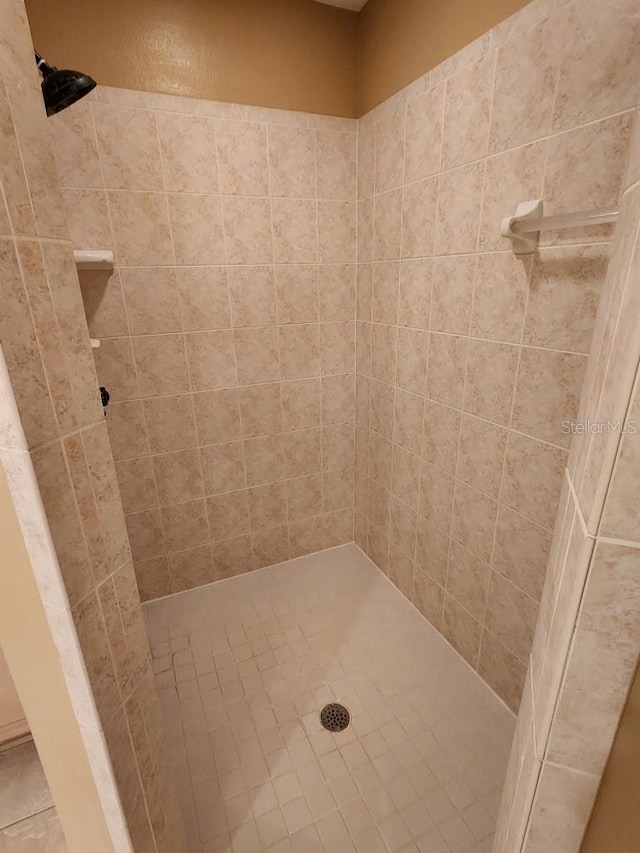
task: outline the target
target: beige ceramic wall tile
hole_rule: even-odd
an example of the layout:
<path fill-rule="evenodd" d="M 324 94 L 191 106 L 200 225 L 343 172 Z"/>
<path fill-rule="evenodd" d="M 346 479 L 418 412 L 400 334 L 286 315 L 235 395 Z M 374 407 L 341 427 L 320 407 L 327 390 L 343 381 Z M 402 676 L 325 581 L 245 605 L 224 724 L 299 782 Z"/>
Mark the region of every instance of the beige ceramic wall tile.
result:
<path fill-rule="evenodd" d="M 199 393 L 193 395 L 193 405 L 199 445 L 223 443 L 239 437 L 241 432 L 238 396 L 236 389 L 226 389 L 222 390 Z"/>
<path fill-rule="evenodd" d="M 94 583 L 81 521 L 76 504 L 74 489 L 67 468 L 62 444 L 58 441 L 33 453 L 33 464 L 49 525 L 58 560 L 69 599 L 72 605 L 77 603 L 91 591 Z"/>
<path fill-rule="evenodd" d="M 634 670 L 638 639 L 636 627 L 638 550 L 617 545 L 604 543 L 596 545 L 584 596 L 584 604 L 579 615 L 573 645 L 567 660 L 566 676 L 549 737 L 549 759 L 598 776 L 603 772 L 617 726 L 619 717 Z M 597 675 L 607 672 L 606 685 Z M 591 698 L 585 703 L 587 694 Z M 597 718 L 597 726 L 592 725 Z"/>
<path fill-rule="evenodd" d="M 247 484 L 244 447 L 242 441 L 232 441 L 224 444 L 202 447 L 200 449 L 200 456 L 205 494 L 210 495 L 232 490 L 244 488 Z"/>
<path fill-rule="evenodd" d="M 226 259 L 229 264 L 264 264 L 271 263 L 273 259 L 273 247 L 270 202 L 266 199 L 226 197 L 223 200 L 223 212 L 226 252 Z M 219 257 L 216 262 L 223 262 Z"/>
<path fill-rule="evenodd" d="M 273 245 L 274 259 L 276 263 L 315 263 L 318 257 L 317 222 L 317 206 L 314 201 L 299 199 L 274 199 L 271 205 L 272 209 Z M 347 262 L 353 259 L 347 258 Z"/>
<path fill-rule="evenodd" d="M 258 329 L 238 329 L 234 332 L 234 336 L 238 381 L 239 385 L 245 385 L 277 380 L 281 379 L 281 371 L 278 344 L 278 327 L 265 327 Z"/>
<path fill-rule="evenodd" d="M 377 124 L 375 140 L 375 193 L 381 193 L 401 185 L 403 181 L 404 161 L 405 110 L 401 108 L 385 117 Z"/>
<path fill-rule="evenodd" d="M 635 475 L 638 463 L 638 433 L 636 425 L 633 430 L 623 435 L 620 445 L 619 453 L 610 483 L 603 515 L 601 531 L 604 535 L 636 542 L 638 539 L 637 506 L 633 497 L 635 490 Z M 637 424 L 639 409 L 637 390 L 628 413 L 628 421 Z"/>
<path fill-rule="evenodd" d="M 107 193 L 109 213 L 112 225 L 114 246 L 119 265 L 153 265 L 170 264 L 173 260 L 170 235 L 169 215 L 166 200 L 161 193 L 111 191 Z M 86 244 L 77 248 L 89 248 Z"/>
<path fill-rule="evenodd" d="M 266 266 L 251 266 L 249 267 L 232 267 L 228 269 L 229 287 L 229 293 L 231 305 L 233 327 L 258 326 L 276 324 L 276 300 L 274 274 L 273 268 Z"/>
<path fill-rule="evenodd" d="M 554 23 L 548 19 L 525 31 L 518 38 L 508 41 L 497 49 L 494 91 L 489 147 L 491 152 L 497 152 L 547 135 L 551 131 L 554 99 L 554 91 L 557 74 L 557 55 L 554 51 Z"/>
<path fill-rule="evenodd" d="M 507 433 L 505 429 L 478 418 L 462 415 L 456 471 L 457 477 L 492 497 L 497 498 L 499 494 L 507 439 Z"/>
<path fill-rule="evenodd" d="M 442 173 L 439 178 L 437 224 L 435 250 L 436 254 L 458 254 L 462 252 L 473 252 L 477 250 L 479 227 L 479 218 L 481 209 L 485 162 L 480 162 Z"/>
<path fill-rule="evenodd" d="M 510 419 L 519 353 L 516 347 L 510 345 L 471 340 L 469 345 L 464 396 L 464 409 L 471 413 L 507 425 Z"/>
<path fill-rule="evenodd" d="M 522 432 L 563 447 L 569 446 L 571 436 L 564 424 L 573 420 L 577 414 L 579 397 L 586 366 L 586 357 L 574 354 L 546 351 L 523 347 L 521 351 L 511 423 L 512 427 Z"/>
<path fill-rule="evenodd" d="M 430 328 L 435 331 L 468 336 L 472 306 L 473 290 L 477 258 L 473 255 L 462 255 L 457 257 L 438 257 L 434 259 L 431 298 Z"/>
<path fill-rule="evenodd" d="M 479 648 L 481 632 L 481 624 L 476 620 L 450 596 L 445 595 L 443 609 L 442 634 L 453 646 L 467 662 L 474 666 L 476 665 Z"/>
<path fill-rule="evenodd" d="M 485 620 L 486 629 L 491 632 L 508 649 L 520 659 L 525 662 L 533 639 L 538 609 L 536 602 L 500 575 L 492 574 L 487 600 L 487 608 Z"/>
<path fill-rule="evenodd" d="M 373 225 L 373 259 L 380 260 L 396 258 L 400 257 L 402 194 L 401 190 L 393 190 L 376 196 L 375 215 Z"/>
<path fill-rule="evenodd" d="M 629 143 L 632 115 L 628 113 L 592 125 L 555 136 L 549 140 L 545 170 L 544 191 L 545 210 L 551 213 L 611 206 L 617 202 L 624 173 Z M 607 226 L 573 229 L 569 232 L 559 233 L 550 232 L 543 237 L 543 242 L 583 242 L 587 239 L 610 239 L 611 229 Z M 597 180 L 592 180 L 595 173 Z"/>
<path fill-rule="evenodd" d="M 316 378 L 291 381 L 281 383 L 282 424 L 284 430 L 299 429 L 320 425 L 320 380 Z"/>
<path fill-rule="evenodd" d="M 237 382 L 237 375 L 234 342 L 234 334 L 231 330 L 189 333 L 185 335 L 186 354 L 191 388 L 195 391 L 203 391 L 235 386 Z"/>
<path fill-rule="evenodd" d="M 220 329 L 229 328 L 231 324 L 227 270 L 223 267 L 215 266 L 213 267 L 177 267 L 175 271 L 180 308 L 182 327 L 185 331 Z"/>
<path fill-rule="evenodd" d="M 610 15 L 596 3 L 589 3 L 585 9 L 580 9 L 573 3 L 566 5 L 557 17 L 557 38 L 561 44 L 567 32 L 571 32 L 587 47 L 585 53 L 578 56 L 568 50 L 564 53 L 559 67 L 558 84 L 554 109 L 554 128 L 566 129 L 621 111 L 637 104 L 637 52 L 633 49 L 637 39 L 637 22 L 632 1 L 624 0 L 616 6 L 614 15 Z"/>
<path fill-rule="evenodd" d="M 319 330 L 318 324 L 297 324 L 280 326 L 278 332 L 280 360 L 283 379 L 298 379 L 318 375 L 320 371 L 320 353 Z"/>
<path fill-rule="evenodd" d="M 185 194 L 171 194 L 167 195 L 168 208 L 175 260 L 179 265 L 212 265 L 226 263 L 223 227 L 223 218 L 220 197 L 215 195 Z"/>
<path fill-rule="evenodd" d="M 421 569 L 443 587 L 445 583 L 447 568 L 448 536 L 433 524 L 419 520 L 417 529 L 416 552 L 416 567 Z"/>
<path fill-rule="evenodd" d="M 112 232 L 109 216 L 106 193 L 102 190 L 82 189 L 63 189 L 62 194 L 65 214 L 68 224 L 71 240 L 75 249 L 83 249 L 93 245 L 111 249 L 115 248 L 115 234 L 112 238 Z"/>
<path fill-rule="evenodd" d="M 497 503 L 482 493 L 458 480 L 455 485 L 451 531 L 452 537 L 481 559 L 488 561 L 490 557 L 497 512 Z"/>
<path fill-rule="evenodd" d="M 462 408 L 468 343 L 466 338 L 454 335 L 430 333 L 427 379 L 427 394 L 429 398 L 442 404 L 456 408 Z"/>
<path fill-rule="evenodd" d="M 356 197 L 357 135 L 352 133 L 342 133 L 337 131 L 323 130 L 316 130 L 316 149 L 317 187 L 318 197 L 327 199 L 353 201 Z"/>
<path fill-rule="evenodd" d="M 406 186 L 403 191 L 401 257 L 420 257 L 432 255 L 436 236 L 436 202 L 438 195 L 438 186 L 435 178 L 430 178 Z M 440 248 L 439 251 L 447 251 Z"/>
<path fill-rule="evenodd" d="M 393 426 L 394 396 L 394 391 L 393 387 L 384 383 L 372 381 L 370 392 L 370 425 L 371 429 L 376 431 L 388 438 L 392 438 Z"/>
<path fill-rule="evenodd" d="M 181 331 L 180 309 L 174 271 L 169 268 L 146 268 L 144 269 L 123 269 L 121 273 L 122 286 L 131 335 L 142 335 Z"/>
<path fill-rule="evenodd" d="M 355 364 L 355 324 L 351 322 L 324 323 L 319 327 L 320 343 L 320 353 L 321 371 L 323 375 L 353 371 Z"/>
<path fill-rule="evenodd" d="M 489 136 L 490 108 L 493 91 L 493 79 L 495 59 L 494 54 L 487 54 L 475 63 L 470 64 L 448 78 L 445 85 L 445 97 L 442 152 L 442 169 L 449 169 L 486 156 Z"/>
<path fill-rule="evenodd" d="M 196 449 L 152 456 L 153 473 L 160 505 L 164 505 L 183 502 L 196 499 L 203 496 L 203 489 L 201 468 L 199 455 Z"/>
<path fill-rule="evenodd" d="M 443 530 L 448 532 L 451 520 L 451 513 L 454 485 L 454 478 L 449 474 L 428 463 L 422 462 L 420 477 L 420 498 L 419 507 L 420 513 L 430 519 Z"/>
<path fill-rule="evenodd" d="M 422 454 L 423 458 L 446 471 L 454 473 L 456 465 L 461 414 L 454 410 L 428 399 L 425 402 L 422 447 Z"/>
<path fill-rule="evenodd" d="M 119 404 L 115 403 L 110 405 L 109 417 L 107 423 L 113 455 L 116 460 L 141 456 L 149 453 L 149 445 L 143 413 L 142 403 L 138 401 L 130 401 Z"/>
<path fill-rule="evenodd" d="M 566 463 L 566 451 L 516 433 L 510 433 L 508 441 L 502 496 L 502 501 L 508 506 L 548 529 L 552 529 L 560 492 L 562 471 Z"/>
<path fill-rule="evenodd" d="M 518 709 L 527 667 L 485 629 L 482 635 L 478 666 L 478 672 L 512 709 Z"/>
<path fill-rule="evenodd" d="M 473 294 L 473 306 L 471 318 L 471 335 L 478 338 L 517 343 L 521 341 L 527 299 L 532 300 L 532 293 L 529 285 L 531 262 L 528 258 L 517 258 L 511 252 L 478 255 Z"/>
<path fill-rule="evenodd" d="M 185 503 L 166 506 L 160 509 L 167 550 L 171 552 L 185 549 L 197 545 L 205 544 L 209 538 L 209 534 L 204 500 L 196 500 Z"/>
<path fill-rule="evenodd" d="M 367 263 L 373 260 L 375 219 L 374 218 L 374 201 L 373 197 L 369 197 L 358 201 L 357 210 L 357 260 L 362 263 Z"/>
<path fill-rule="evenodd" d="M 197 445 L 196 430 L 190 394 L 179 394 L 174 396 L 160 397 L 152 397 L 143 401 L 144 422 L 148 438 L 148 445 L 152 453 L 158 453 L 189 448 Z M 122 417 L 128 417 L 129 411 L 125 410 Z"/>
<path fill-rule="evenodd" d="M 35 296 L 43 283 L 41 273 L 34 282 L 31 275 L 27 270 L 27 281 L 23 281 L 20 270 L 20 264 L 16 248 L 10 240 L 2 239 L 0 243 L 0 266 L 3 276 L 5 305 L 0 322 L 2 329 L 4 358 L 10 374 L 20 378 L 20 383 L 16 385 L 15 397 L 23 427 L 29 445 L 35 445 L 54 438 L 57 434 L 57 423 L 53 403 L 47 385 L 46 369 L 41 356 L 25 287 L 31 279 Z M 12 333 L 17 333 L 18 339 L 12 340 Z M 40 260 L 38 265 L 40 274 L 42 264 Z M 24 246 L 19 254 L 24 254 Z M 41 257 L 38 249 L 37 258 Z"/>
<path fill-rule="evenodd" d="M 315 198 L 317 193 L 316 162 L 316 136 L 314 131 L 308 129 L 283 126 L 271 126 L 269 130 L 269 156 L 271 191 L 273 195 L 298 198 Z"/>
<path fill-rule="evenodd" d="M 597 791 L 599 780 L 597 776 L 577 772 L 568 768 L 544 763 L 524 848 L 527 853 L 536 853 L 549 850 L 551 844 L 558 845 L 561 849 L 569 851 L 579 851 L 584 831 Z"/>
<path fill-rule="evenodd" d="M 98 155 L 96 132 L 93 124 L 92 107 L 86 100 L 81 104 L 77 103 L 78 109 L 73 111 L 73 115 L 53 118 L 51 125 L 53 129 L 54 151 L 59 178 L 63 187 L 99 188 L 103 186 L 102 172 Z"/>
<path fill-rule="evenodd" d="M 442 105 L 445 87 L 441 85 L 428 90 L 410 101 L 407 106 L 407 120 L 405 154 L 405 181 L 410 182 L 437 173 L 440 169 L 442 122 Z"/>
<path fill-rule="evenodd" d="M 355 317 L 356 269 L 355 264 L 344 264 L 342 265 L 333 265 L 321 266 L 319 270 L 319 297 L 320 317 L 322 321 L 353 321 Z"/>
<path fill-rule="evenodd" d="M 398 321 L 401 325 L 427 330 L 429 326 L 429 318 L 431 291 L 432 263 L 430 259 L 401 260 L 400 269 L 398 309 Z"/>
<path fill-rule="evenodd" d="M 456 542 L 452 541 L 450 546 L 446 586 L 447 593 L 472 616 L 481 624 L 484 618 L 491 573 L 489 565 L 476 557 Z"/>
<path fill-rule="evenodd" d="M 216 136 L 221 192 L 227 194 L 266 196 L 269 192 L 266 125 L 250 122 L 218 120 L 216 124 Z"/>
<path fill-rule="evenodd" d="M 358 164 L 357 185 L 357 194 L 358 198 L 365 198 L 374 195 L 375 167 L 375 125 L 370 125 L 360 124 L 358 129 L 357 140 L 357 160 Z"/>
<path fill-rule="evenodd" d="M 98 142 L 100 160 L 106 187 L 110 189 L 145 190 L 162 190 L 162 172 L 155 112 L 123 108 L 96 103 L 92 105 Z"/>
<path fill-rule="evenodd" d="M 542 592 L 551 542 L 550 533 L 524 517 L 504 507 L 500 507 L 498 517 L 492 562 L 492 567 L 530 595 L 534 599 L 539 600 Z"/>
<path fill-rule="evenodd" d="M 294 323 L 317 322 L 319 318 L 318 287 L 318 268 L 314 266 L 293 265 L 276 267 L 277 317 L 278 323 Z"/>
<path fill-rule="evenodd" d="M 126 315 L 120 277 L 117 272 L 99 272 L 79 271 L 79 278 L 83 303 L 90 335 L 97 338 L 117 336 L 125 336 L 128 332 L 128 323 Z"/>
<path fill-rule="evenodd" d="M 196 192 L 217 193 L 219 189 L 216 149 L 215 120 L 199 116 L 187 116 L 166 112 L 158 112 L 157 117 L 165 189 L 170 192 Z"/>
<path fill-rule="evenodd" d="M 424 394 L 427 371 L 429 337 L 427 332 L 420 331 L 413 329 L 399 327 L 397 343 L 397 362 L 396 381 L 398 386 L 403 389 L 418 394 Z"/>
<path fill-rule="evenodd" d="M 151 457 L 145 457 L 137 459 L 125 460 L 116 463 L 116 470 L 124 511 L 130 513 L 149 509 L 158 505 L 158 501 Z"/>
<path fill-rule="evenodd" d="M 436 583 L 424 572 L 419 570 L 414 572 L 411 600 L 420 611 L 436 629 L 439 629 L 442 623 L 442 613 L 444 598 L 443 588 Z"/>
<path fill-rule="evenodd" d="M 269 383 L 261 385 L 250 386 L 239 389 L 238 396 L 243 437 L 248 437 L 278 433 L 282 431 L 282 418 L 281 391 L 279 383 Z"/>
<path fill-rule="evenodd" d="M 529 299 L 523 341 L 531 345 L 584 353 L 589 352 L 599 298 L 607 268 L 608 254 L 606 247 L 593 246 L 551 249 L 542 250 L 533 263 Z"/>
<path fill-rule="evenodd" d="M 211 551 L 210 546 L 200 546 L 168 555 L 168 573 L 170 577 L 170 592 L 178 592 L 208 583 L 213 574 Z"/>
<path fill-rule="evenodd" d="M 349 263 L 355 260 L 355 245 L 357 229 L 356 220 L 356 205 L 351 202 L 320 200 L 317 207 L 317 218 L 318 254 L 319 261 L 324 264 Z"/>
<path fill-rule="evenodd" d="M 142 397 L 148 397 L 180 393 L 189 390 L 189 377 L 185 347 L 185 338 L 181 335 L 155 335 L 136 337 L 132 339 L 137 374 Z"/>

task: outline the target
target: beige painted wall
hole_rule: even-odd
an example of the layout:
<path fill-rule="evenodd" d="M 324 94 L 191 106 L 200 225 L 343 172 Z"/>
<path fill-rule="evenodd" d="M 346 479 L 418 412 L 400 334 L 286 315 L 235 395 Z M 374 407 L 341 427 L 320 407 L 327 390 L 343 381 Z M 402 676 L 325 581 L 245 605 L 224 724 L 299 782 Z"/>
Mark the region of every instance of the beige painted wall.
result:
<path fill-rule="evenodd" d="M 79 0 L 29 0 L 27 8 L 35 46 L 55 65 L 82 69 L 104 85 L 232 102 L 353 117 L 356 113 L 356 13 L 305 0 L 180 0 L 151 0 L 132 3 L 122 0 L 89 3 Z"/>
<path fill-rule="evenodd" d="M 640 672 L 637 670 L 601 784 L 580 853 L 600 853 L 605 850 L 609 853 L 623 853 L 636 849 L 640 835 L 640 811 L 638 807 L 638 791 L 640 787 Z"/>
<path fill-rule="evenodd" d="M 369 0 L 359 15 L 358 32 L 358 113 L 363 114 L 444 60 L 528 3 L 528 0 L 414 0 Z"/>

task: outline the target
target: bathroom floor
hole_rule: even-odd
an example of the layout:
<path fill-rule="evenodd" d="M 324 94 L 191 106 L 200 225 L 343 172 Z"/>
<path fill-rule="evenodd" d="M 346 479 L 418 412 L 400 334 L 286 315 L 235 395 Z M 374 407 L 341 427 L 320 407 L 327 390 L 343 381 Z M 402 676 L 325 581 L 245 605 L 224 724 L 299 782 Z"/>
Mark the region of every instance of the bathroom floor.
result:
<path fill-rule="evenodd" d="M 67 849 L 60 825 L 36 749 L 32 741 L 0 752 L 0 853 L 64 853 Z"/>
<path fill-rule="evenodd" d="M 190 853 L 283 853 L 320 851 L 370 853 L 456 853 L 490 850 L 502 783 L 515 721 L 504 705 L 355 545 L 347 545 L 153 602 L 146 606 L 157 681 L 164 712 L 170 751 L 190 838 Z M 322 728 L 318 715 L 326 702 L 344 703 L 352 719 L 346 730 L 334 734 Z"/>

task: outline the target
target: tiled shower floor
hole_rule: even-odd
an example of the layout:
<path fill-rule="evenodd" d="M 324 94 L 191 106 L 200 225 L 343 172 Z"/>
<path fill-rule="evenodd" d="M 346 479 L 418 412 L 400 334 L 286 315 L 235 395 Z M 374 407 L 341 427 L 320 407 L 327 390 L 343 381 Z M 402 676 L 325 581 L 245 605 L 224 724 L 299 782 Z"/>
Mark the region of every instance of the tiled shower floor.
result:
<path fill-rule="evenodd" d="M 515 718 L 423 618 L 354 545 L 347 545 L 158 601 L 146 608 L 171 756 L 189 832 L 190 853 L 304 852 L 365 853 L 489 851 Z M 351 711 L 352 723 L 343 733 L 331 734 L 320 727 L 318 716 L 323 704 L 339 700 Z"/>

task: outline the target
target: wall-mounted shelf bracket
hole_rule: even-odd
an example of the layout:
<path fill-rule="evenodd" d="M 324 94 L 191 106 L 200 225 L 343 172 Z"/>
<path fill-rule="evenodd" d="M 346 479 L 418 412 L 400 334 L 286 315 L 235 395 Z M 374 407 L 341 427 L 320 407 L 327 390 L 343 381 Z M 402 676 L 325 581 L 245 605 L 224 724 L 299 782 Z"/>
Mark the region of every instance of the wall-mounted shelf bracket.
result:
<path fill-rule="evenodd" d="M 112 270 L 114 267 L 114 256 L 112 251 L 108 250 L 76 250 L 74 253 L 74 259 L 78 270 L 94 271 L 105 270 Z"/>
<path fill-rule="evenodd" d="M 538 246 L 540 231 L 534 231 L 516 233 L 512 228 L 516 221 L 525 221 L 529 219 L 541 219 L 543 210 L 543 200 L 534 200 L 519 203 L 514 214 L 502 220 L 501 229 L 501 235 L 511 240 L 514 255 L 522 255 L 534 253 Z"/>

